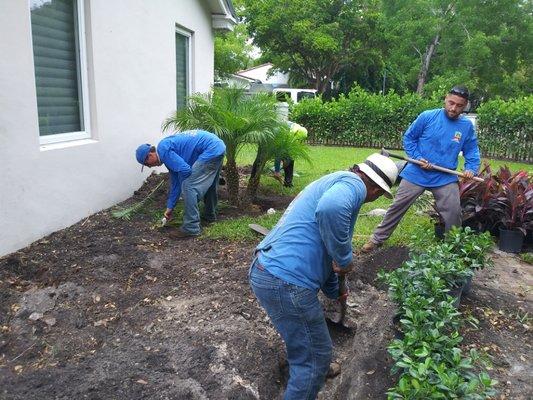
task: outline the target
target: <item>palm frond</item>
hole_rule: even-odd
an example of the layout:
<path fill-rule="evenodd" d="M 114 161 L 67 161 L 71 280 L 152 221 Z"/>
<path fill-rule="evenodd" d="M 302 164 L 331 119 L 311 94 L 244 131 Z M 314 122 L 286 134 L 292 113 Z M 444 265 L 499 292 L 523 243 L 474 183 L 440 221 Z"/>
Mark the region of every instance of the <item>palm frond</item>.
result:
<path fill-rule="evenodd" d="M 152 198 L 157 191 L 161 188 L 165 180 L 163 179 L 145 198 L 138 202 L 128 207 L 122 208 L 118 208 L 111 213 L 114 218 L 122 219 L 126 220 L 130 220 L 133 215 L 141 211 L 148 203 Z"/>

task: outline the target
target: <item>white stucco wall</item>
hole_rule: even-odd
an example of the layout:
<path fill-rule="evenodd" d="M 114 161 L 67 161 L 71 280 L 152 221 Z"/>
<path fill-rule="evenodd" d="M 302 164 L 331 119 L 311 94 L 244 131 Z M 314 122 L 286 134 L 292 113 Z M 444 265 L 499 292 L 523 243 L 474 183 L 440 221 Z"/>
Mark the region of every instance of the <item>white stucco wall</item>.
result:
<path fill-rule="evenodd" d="M 139 144 L 147 142 L 156 143 L 161 137 L 160 124 L 176 106 L 175 73 L 175 24 L 193 32 L 193 91 L 208 92 L 213 81 L 213 39 L 211 13 L 205 0 L 86 0 L 85 22 L 86 26 L 92 141 L 72 142 L 70 146 L 40 146 L 31 34 L 29 2 L 25 0 L 1 0 L 0 25 L 0 145 L 3 169 L 0 173 L 0 255 L 8 254 L 50 233 L 61 229 L 129 197 L 149 173 L 149 169 L 142 174 L 134 156 L 134 150 Z"/>

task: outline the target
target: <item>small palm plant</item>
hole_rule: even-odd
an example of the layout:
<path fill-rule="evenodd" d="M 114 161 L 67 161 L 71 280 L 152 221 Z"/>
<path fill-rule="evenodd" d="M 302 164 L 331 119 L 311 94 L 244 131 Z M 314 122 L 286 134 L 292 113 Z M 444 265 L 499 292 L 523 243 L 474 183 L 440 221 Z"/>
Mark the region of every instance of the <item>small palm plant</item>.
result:
<path fill-rule="evenodd" d="M 255 200 L 260 181 L 261 174 L 268 162 L 276 158 L 283 159 L 291 158 L 295 160 L 300 159 L 310 162 L 309 150 L 308 145 L 292 132 L 287 124 L 282 123 L 273 136 L 267 138 L 259 144 L 256 158 L 252 172 L 248 183 L 246 197 L 249 202 Z"/>
<path fill-rule="evenodd" d="M 245 144 L 257 144 L 265 142 L 273 138 L 280 123 L 277 115 L 275 98 L 267 94 L 247 94 L 242 88 L 216 88 L 210 93 L 206 95 L 199 94 L 191 96 L 187 107 L 178 111 L 164 121 L 162 127 L 164 131 L 171 130 L 203 129 L 217 134 L 224 142 L 226 146 L 226 174 L 230 204 L 237 206 L 241 203 L 239 196 L 239 175 L 236 162 L 237 155 Z"/>

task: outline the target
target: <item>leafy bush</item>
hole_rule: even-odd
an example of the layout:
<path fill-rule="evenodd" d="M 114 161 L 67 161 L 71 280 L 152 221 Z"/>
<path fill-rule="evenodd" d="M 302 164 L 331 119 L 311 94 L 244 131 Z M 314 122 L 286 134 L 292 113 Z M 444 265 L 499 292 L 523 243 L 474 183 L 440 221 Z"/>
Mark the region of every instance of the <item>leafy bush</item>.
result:
<path fill-rule="evenodd" d="M 481 174 L 484 179 L 483 183 L 469 180 L 460 182 L 460 197 L 464 224 L 470 226 L 479 231 L 494 230 L 501 226 L 507 229 L 518 229 L 525 235 L 527 230 L 533 229 L 533 185 L 530 181 L 529 174 L 525 171 L 511 172 L 507 166 L 501 167 L 495 174 L 491 173 L 490 167 L 486 165 Z"/>
<path fill-rule="evenodd" d="M 313 143 L 329 144 L 352 145 L 360 147 L 379 147 L 402 148 L 402 135 L 411 122 L 424 110 L 441 106 L 441 101 L 425 99 L 416 94 L 409 94 L 402 96 L 390 91 L 387 95 L 370 94 L 359 87 L 354 87 L 348 96 L 342 96 L 337 100 L 326 102 L 319 98 L 304 100 L 293 107 L 291 111 L 291 120 L 300 123 L 309 130 L 309 141 Z"/>
<path fill-rule="evenodd" d="M 368 93 L 359 87 L 354 87 L 348 96 L 342 96 L 338 99 L 327 102 L 319 98 L 305 100 L 293 106 L 291 112 L 291 120 L 300 123 L 309 130 L 309 143 L 320 144 L 350 145 L 361 147 L 377 147 L 402 148 L 402 135 L 413 120 L 424 110 L 442 107 L 442 100 L 438 98 L 426 99 L 414 93 L 401 96 L 393 92 L 384 95 Z M 484 103 L 477 109 L 478 139 L 483 156 L 533 162 L 533 95 L 523 98 L 506 101 L 495 100 Z"/>
<path fill-rule="evenodd" d="M 397 270 L 379 275 L 389 286 L 390 297 L 398 304 L 400 319 L 400 329 L 404 335 L 402 339 L 395 339 L 390 345 L 388 349 L 395 362 L 392 372 L 399 373 L 400 377 L 397 385 L 388 391 L 388 399 L 448 399 L 452 398 L 473 399 L 486 399 L 496 394 L 493 388 L 496 383 L 484 372 L 474 373 L 481 366 L 480 359 L 476 351 L 472 350 L 464 355 L 459 346 L 463 340 L 458 331 L 462 323 L 461 315 L 454 305 L 454 298 L 449 295 L 450 288 L 472 275 L 472 268 L 480 268 L 489 265 L 486 254 L 492 243 L 488 234 L 476 236 L 471 229 L 454 228 L 447 233 L 444 242 L 437 244 L 429 244 L 425 251 L 415 251 L 410 259 Z"/>
<path fill-rule="evenodd" d="M 478 136 L 479 145 L 485 157 L 492 157 L 526 161 L 533 161 L 533 120 L 533 95 L 527 97 L 505 101 L 500 99 L 489 101 L 480 105 L 477 110 Z"/>

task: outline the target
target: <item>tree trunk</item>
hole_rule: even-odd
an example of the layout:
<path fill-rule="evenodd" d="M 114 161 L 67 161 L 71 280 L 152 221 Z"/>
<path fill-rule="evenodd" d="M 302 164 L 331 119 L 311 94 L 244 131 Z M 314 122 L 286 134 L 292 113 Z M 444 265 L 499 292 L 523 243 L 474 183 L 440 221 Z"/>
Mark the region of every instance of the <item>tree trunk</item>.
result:
<path fill-rule="evenodd" d="M 261 174 L 266 164 L 266 160 L 264 160 L 258 155 L 255 160 L 253 166 L 251 175 L 248 182 L 246 191 L 246 195 L 243 201 L 243 206 L 248 206 L 252 204 L 256 199 L 261 177 Z"/>
<path fill-rule="evenodd" d="M 440 36 L 440 32 L 436 34 L 436 35 L 431 43 L 426 50 L 425 54 L 424 54 L 420 71 L 418 75 L 417 89 L 416 92 L 421 95 L 423 94 L 424 87 L 427 77 L 431 60 L 435 52 L 438 45 L 439 40 Z"/>
<path fill-rule="evenodd" d="M 231 156 L 229 152 L 227 154 L 226 168 L 225 169 L 227 181 L 228 193 L 229 201 L 230 205 L 235 206 L 239 206 L 239 174 L 234 156 Z"/>

